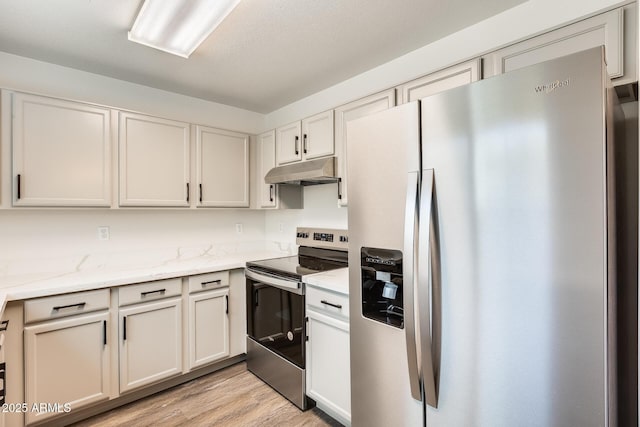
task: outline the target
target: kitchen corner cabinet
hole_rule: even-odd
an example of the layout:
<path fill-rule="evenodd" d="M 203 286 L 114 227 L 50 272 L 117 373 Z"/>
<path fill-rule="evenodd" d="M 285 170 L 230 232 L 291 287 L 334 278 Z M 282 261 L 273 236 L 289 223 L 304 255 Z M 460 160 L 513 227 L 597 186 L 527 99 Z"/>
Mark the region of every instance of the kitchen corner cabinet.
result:
<path fill-rule="evenodd" d="M 120 335 L 119 342 L 120 376 L 120 392 L 127 392 L 172 376 L 182 373 L 182 300 L 181 295 L 182 281 L 178 278 L 121 287 L 119 291 L 119 321 Z"/>
<path fill-rule="evenodd" d="M 277 198 L 277 185 L 273 184 L 266 184 L 264 180 L 265 175 L 276 165 L 275 154 L 275 129 L 258 136 L 257 145 L 258 143 L 258 174 L 259 202 L 261 208 L 275 208 L 277 205 L 276 196 Z"/>
<path fill-rule="evenodd" d="M 127 112 L 120 112 L 119 123 L 119 148 L 120 170 L 119 181 L 121 206 L 146 206 L 187 207 L 191 204 L 189 198 L 190 172 L 190 124 Z"/>
<path fill-rule="evenodd" d="M 337 155 L 338 187 L 338 202 L 340 206 L 348 206 L 347 151 L 348 138 L 346 125 L 348 121 L 362 117 L 394 107 L 396 102 L 395 89 L 390 89 L 341 106 L 335 109 L 335 143 Z"/>
<path fill-rule="evenodd" d="M 324 157 L 330 156 L 334 154 L 334 115 L 332 110 L 330 110 L 304 119 L 276 129 L 276 161 L 279 166 L 290 163 Z"/>
<path fill-rule="evenodd" d="M 398 87 L 398 104 L 408 103 L 434 94 L 440 92 L 471 83 L 479 80 L 481 75 L 481 61 L 479 58 L 474 60 L 468 61 L 448 68 L 411 81 Z"/>
<path fill-rule="evenodd" d="M 271 131 L 258 135 L 257 140 L 258 162 L 256 176 L 259 200 L 258 201 L 260 208 L 299 209 L 303 207 L 303 191 L 301 186 L 293 185 L 286 185 L 266 184 L 264 178 L 269 171 L 276 166 L 276 130 Z"/>
<path fill-rule="evenodd" d="M 29 408 L 39 403 L 58 404 L 62 415 L 64 412 L 64 404 L 69 402 L 71 410 L 76 410 L 86 405 L 108 399 L 110 390 L 110 369 L 109 316 L 105 308 L 103 312 L 77 315 L 24 327 L 25 357 L 25 402 Z M 48 411 L 37 412 L 29 410 L 26 414 L 26 424 L 50 418 L 60 414 Z M 62 307 L 58 310 L 67 310 Z"/>
<path fill-rule="evenodd" d="M 12 101 L 13 206 L 100 206 L 109 207 L 111 203 L 111 160 L 110 109 L 87 104 L 19 93 L 13 93 Z"/>
<path fill-rule="evenodd" d="M 198 194 L 198 206 L 207 207 L 249 207 L 249 139 L 248 135 L 201 126 L 196 126 L 196 147 Z"/>
<path fill-rule="evenodd" d="M 196 368 L 229 356 L 229 288 L 221 289 L 197 293 L 189 296 L 189 369 Z"/>
<path fill-rule="evenodd" d="M 484 59 L 485 66 L 484 77 L 496 75 L 537 63 L 553 59 L 583 50 L 604 45 L 608 73 L 612 79 L 622 77 L 625 72 L 623 68 L 624 46 L 623 9 L 619 8 L 532 38 L 512 45 L 487 55 Z M 631 72 L 635 74 L 635 70 L 627 70 Z"/>

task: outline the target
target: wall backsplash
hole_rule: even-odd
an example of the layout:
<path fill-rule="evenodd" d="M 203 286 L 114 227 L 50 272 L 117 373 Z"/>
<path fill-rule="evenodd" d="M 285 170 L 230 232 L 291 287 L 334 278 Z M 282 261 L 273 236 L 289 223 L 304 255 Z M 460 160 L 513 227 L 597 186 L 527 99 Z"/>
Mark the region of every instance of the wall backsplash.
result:
<path fill-rule="evenodd" d="M 324 185 L 308 186 L 304 188 L 304 209 L 298 210 L 266 211 L 265 232 L 267 243 L 275 245 L 269 249 L 283 250 L 295 253 L 296 249 L 295 238 L 295 231 L 298 226 L 333 228 L 342 229 L 347 229 L 347 208 L 338 207 L 337 190 L 337 184 L 322 184 Z"/>
<path fill-rule="evenodd" d="M 263 250 L 265 246 L 264 211 L 216 210 L 129 210 L 115 210 L 103 211 L 97 210 L 65 209 L 61 210 L 24 210 L 0 211 L 0 275 L 27 273 L 41 271 L 57 271 L 56 264 L 74 263 L 90 254 L 94 257 L 109 254 L 118 254 L 135 256 L 170 251 L 188 251 L 194 248 L 211 248 L 217 253 L 230 253 L 241 251 Z M 110 230 L 110 240 L 98 240 L 98 230 L 99 226 L 108 226 Z M 239 235 L 236 231 L 236 223 L 242 223 L 243 232 Z"/>

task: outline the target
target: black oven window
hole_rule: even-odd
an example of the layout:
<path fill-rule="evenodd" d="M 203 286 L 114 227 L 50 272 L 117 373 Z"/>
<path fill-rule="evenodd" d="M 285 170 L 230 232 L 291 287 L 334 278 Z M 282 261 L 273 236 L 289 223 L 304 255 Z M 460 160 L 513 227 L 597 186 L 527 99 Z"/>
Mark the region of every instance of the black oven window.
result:
<path fill-rule="evenodd" d="M 304 369 L 304 296 L 295 294 L 266 284 L 249 281 L 247 285 L 248 299 L 248 320 L 247 329 L 248 335 L 256 341 L 300 367 Z"/>

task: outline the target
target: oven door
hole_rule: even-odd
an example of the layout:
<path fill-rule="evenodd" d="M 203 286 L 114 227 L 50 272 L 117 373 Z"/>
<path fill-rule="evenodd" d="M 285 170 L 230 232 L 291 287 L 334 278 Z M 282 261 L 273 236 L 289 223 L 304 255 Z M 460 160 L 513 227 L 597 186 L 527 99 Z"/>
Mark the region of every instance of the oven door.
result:
<path fill-rule="evenodd" d="M 268 278 L 262 275 L 247 271 L 247 330 L 248 336 L 261 345 L 303 369 L 305 365 L 304 296 L 297 282 L 289 287 L 278 284 L 270 284 Z"/>

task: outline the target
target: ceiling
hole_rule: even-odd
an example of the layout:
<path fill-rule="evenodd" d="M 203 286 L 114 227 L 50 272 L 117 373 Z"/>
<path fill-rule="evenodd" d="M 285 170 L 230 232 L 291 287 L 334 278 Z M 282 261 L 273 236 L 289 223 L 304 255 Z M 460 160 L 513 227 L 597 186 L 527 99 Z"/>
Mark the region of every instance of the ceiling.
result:
<path fill-rule="evenodd" d="M 267 113 L 395 58 L 523 2 L 525 0 L 243 0 L 210 37 L 187 60 L 128 41 L 127 35 L 143 0 L 0 0 L 0 51 L 11 53 L 263 113 Z"/>

